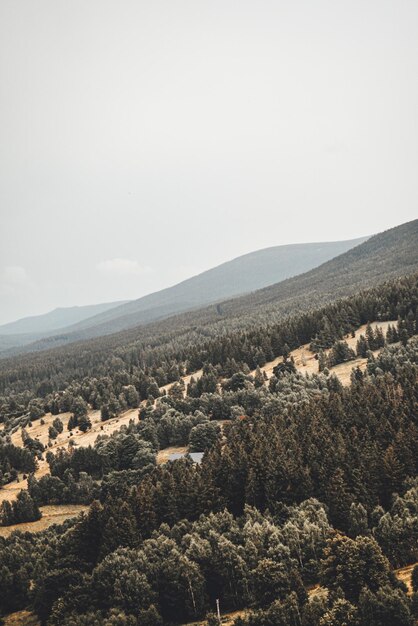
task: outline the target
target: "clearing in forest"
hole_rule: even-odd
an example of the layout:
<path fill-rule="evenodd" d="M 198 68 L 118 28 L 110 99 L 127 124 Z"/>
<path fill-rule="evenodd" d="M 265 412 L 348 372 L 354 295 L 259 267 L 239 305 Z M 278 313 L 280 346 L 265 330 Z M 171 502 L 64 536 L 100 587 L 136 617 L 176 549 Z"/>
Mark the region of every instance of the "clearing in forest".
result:
<path fill-rule="evenodd" d="M 93 446 L 98 435 L 110 435 L 131 421 L 138 419 L 138 408 L 134 408 L 106 421 L 101 420 L 100 411 L 96 410 L 89 411 L 89 418 L 92 424 L 91 429 L 84 433 L 77 428 L 70 434 L 67 427 L 71 413 L 65 413 L 58 415 L 64 425 L 64 429 L 47 449 L 55 453 L 60 448 L 68 449 L 70 438 L 76 446 L 81 447 Z M 302 373 L 309 374 L 318 373 L 318 362 L 308 343 L 290 352 L 297 370 Z M 40 441 L 47 447 L 49 441 L 48 430 L 56 416 L 49 413 L 42 418 L 43 424 L 38 419 L 25 429 L 31 437 Z M 343 385 L 349 385 L 352 369 L 358 367 L 364 371 L 367 364 L 367 359 L 358 358 L 351 361 L 337 365 L 329 370 L 337 375 Z M 4 500 L 14 500 L 20 491 L 27 488 L 27 481 L 20 478 L 19 482 L 15 481 L 0 488 L 0 503 Z M 343 339 L 348 342 L 349 347 L 355 350 L 357 341 L 361 335 L 365 335 L 367 325 L 362 325 L 355 333 L 354 337 L 348 335 Z M 157 463 L 161 464 L 167 462 L 170 454 L 174 452 L 185 452 L 187 448 L 171 448 L 158 452 Z M 272 375 L 274 367 L 283 361 L 283 357 L 279 357 L 259 368 L 266 373 L 268 380 Z M 38 479 L 49 472 L 49 467 L 45 459 L 38 463 L 38 468 L 35 475 Z M 371 324 L 373 330 L 380 327 L 385 335 L 390 324 L 396 326 L 397 322 L 393 321 L 375 322 Z M 12 443 L 17 446 L 23 446 L 22 435 L 22 429 L 18 428 L 12 435 Z M 183 381 L 186 389 L 192 377 L 199 379 L 202 375 L 202 369 L 183 377 Z M 161 387 L 161 390 L 167 393 L 175 383 L 170 383 Z M 379 354 L 379 350 L 373 353 Z"/>
<path fill-rule="evenodd" d="M 62 504 L 64 505 L 47 505 L 39 508 L 42 514 L 41 519 L 36 521 L 17 524 L 4 527 L 0 526 L 0 537 L 8 537 L 11 533 L 15 531 L 36 533 L 44 530 L 54 524 L 61 524 L 68 519 L 78 516 L 82 511 L 87 511 L 89 507 L 86 505 Z"/>

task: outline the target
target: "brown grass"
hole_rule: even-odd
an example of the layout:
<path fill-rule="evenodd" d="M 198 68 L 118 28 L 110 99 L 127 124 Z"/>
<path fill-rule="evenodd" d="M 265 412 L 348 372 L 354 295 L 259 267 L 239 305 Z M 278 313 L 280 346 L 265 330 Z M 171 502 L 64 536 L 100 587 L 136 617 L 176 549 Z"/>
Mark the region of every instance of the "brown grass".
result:
<path fill-rule="evenodd" d="M 167 463 L 169 459 L 169 456 L 174 453 L 180 453 L 182 454 L 187 452 L 188 448 L 186 447 L 169 447 L 159 451 L 157 455 L 157 464 L 161 465 Z"/>
<path fill-rule="evenodd" d="M 294 360 L 296 368 L 299 372 L 306 374 L 315 374 L 319 372 L 319 365 L 314 353 L 310 351 L 308 343 L 294 350 L 290 354 Z M 330 369 L 331 372 L 336 374 L 344 386 L 350 385 L 350 378 L 352 369 L 358 367 L 364 371 L 367 364 L 367 359 L 360 359 L 360 358 L 336 366 Z M 363 325 L 355 332 L 355 336 L 347 335 L 344 339 L 352 349 L 356 349 L 357 341 L 361 335 L 365 335 L 367 326 Z M 272 376 L 274 367 L 283 361 L 283 357 L 279 357 L 274 360 L 267 363 L 260 369 L 266 373 L 268 379 Z M 386 321 L 384 322 L 375 322 L 371 324 L 373 329 L 380 327 L 385 335 L 389 324 L 396 325 L 397 321 Z M 375 351 L 376 356 L 380 351 Z M 254 375 L 255 369 L 252 373 Z"/>
<path fill-rule="evenodd" d="M 408 595 L 412 595 L 412 582 L 411 578 L 414 567 L 418 565 L 418 562 L 396 570 L 394 572 L 398 579 L 406 585 L 408 589 Z"/>
<path fill-rule="evenodd" d="M 77 516 L 82 512 L 88 509 L 88 505 L 48 505 L 40 508 L 42 515 L 42 519 L 32 522 L 28 522 L 4 527 L 0 527 L 0 536 L 7 537 L 14 531 L 29 532 L 36 533 L 44 530 L 54 524 L 61 524 L 68 519 Z"/>
<path fill-rule="evenodd" d="M 33 613 L 26 610 L 16 612 L 5 617 L 4 618 L 4 626 L 40 626 L 40 623 L 38 619 Z"/>

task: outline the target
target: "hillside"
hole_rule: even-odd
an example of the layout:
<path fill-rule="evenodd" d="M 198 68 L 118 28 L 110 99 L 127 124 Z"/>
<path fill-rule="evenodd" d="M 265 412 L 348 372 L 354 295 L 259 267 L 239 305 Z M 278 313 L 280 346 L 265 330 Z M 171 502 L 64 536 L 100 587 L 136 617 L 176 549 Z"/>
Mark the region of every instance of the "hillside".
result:
<path fill-rule="evenodd" d="M 0 349 L 6 349 L 13 346 L 21 346 L 41 338 L 53 332 L 71 325 L 79 323 L 93 316 L 99 315 L 116 307 L 126 304 L 126 301 L 113 302 L 82 306 L 64 307 L 57 308 L 47 313 L 23 318 L 0 326 Z"/>
<path fill-rule="evenodd" d="M 377 285 L 391 278 L 412 273 L 418 269 L 418 219 L 375 236 L 351 250 L 307 273 L 250 294 L 192 311 L 119 332 L 96 338 L 89 338 L 83 331 L 68 338 L 67 334 L 53 336 L 28 346 L 33 353 L 45 351 L 45 356 L 32 354 L 31 363 L 43 362 L 45 358 L 51 363 L 58 359 L 61 364 L 66 361 L 71 362 L 84 348 L 103 359 L 116 348 L 129 349 L 130 345 L 141 341 L 146 346 L 170 344 L 174 336 L 185 345 L 191 341 L 195 346 L 220 332 L 229 332 L 276 321 L 293 312 L 312 309 L 364 288 Z M 2 370 L 21 366 L 19 356 L 0 361 Z"/>
<path fill-rule="evenodd" d="M 165 318 L 186 311 L 259 289 L 309 270 L 363 242 L 365 238 L 346 241 L 298 244 L 271 247 L 244 255 L 211 269 L 171 287 L 135 300 L 92 313 L 74 321 L 50 328 L 60 329 L 59 333 L 48 333 L 48 338 L 36 345 L 34 349 L 46 349 L 52 345 L 59 345 L 93 337 L 97 337 Z M 6 326 L 13 328 L 36 328 L 35 321 L 39 318 L 29 318 Z M 30 343 L 27 338 L 17 338 L 14 344 L 9 341 L 8 345 L 4 344 L 5 349 L 14 346 L 22 346 Z M 37 326 L 49 329 L 47 316 L 41 316 Z M 44 338 L 35 336 L 32 341 Z M 21 330 L 13 332 L 30 332 Z M 56 336 L 49 338 L 51 334 Z"/>
<path fill-rule="evenodd" d="M 247 254 L 231 260 L 171 287 L 135 300 L 106 313 L 96 316 L 76 325 L 72 330 L 79 330 L 98 326 L 100 335 L 107 325 L 106 332 L 124 329 L 138 324 L 160 319 L 174 313 L 200 307 L 206 304 L 254 291 L 307 271 L 338 255 L 364 242 L 366 238 L 345 241 L 286 245 L 272 247 Z"/>
<path fill-rule="evenodd" d="M 418 509 L 416 404 L 418 363 L 417 312 L 418 274 L 395 279 L 318 308 L 280 320 L 256 308 L 250 315 L 223 317 L 214 306 L 199 313 L 202 324 L 182 329 L 178 325 L 165 335 L 157 323 L 148 338 L 123 346 L 124 333 L 19 358 L 20 370 L 5 360 L 0 364 L 0 454 L 2 477 L 0 485 L 0 535 L 2 575 L 6 585 L 0 599 L 0 615 L 10 615 L 13 621 L 35 615 L 50 626 L 72 626 L 76 624 L 201 624 L 218 600 L 222 612 L 242 617 L 235 625 L 252 626 L 336 623 L 341 608 L 366 619 L 339 622 L 370 626 L 370 606 L 386 618 L 376 623 L 412 625 L 413 608 L 407 587 L 399 587 L 392 572 L 399 570 L 408 584 L 418 557 L 415 520 Z M 185 457 L 172 461 L 173 451 L 182 456 L 188 451 L 202 453 L 197 464 Z M 237 612 L 246 607 L 254 607 L 254 616 Z M 113 350 L 100 345 L 109 340 L 116 341 Z M 218 321 L 205 319 L 214 310 Z M 151 330 L 139 327 L 137 335 Z"/>
<path fill-rule="evenodd" d="M 412 273 L 418 269 L 418 219 L 375 235 L 360 245 L 310 271 L 248 295 L 223 303 L 221 312 L 225 315 L 242 315 L 243 313 L 271 306 L 285 314 L 293 312 L 301 307 L 306 308 L 318 305 L 330 300 L 353 293 L 364 287 L 371 286 L 394 277 Z"/>

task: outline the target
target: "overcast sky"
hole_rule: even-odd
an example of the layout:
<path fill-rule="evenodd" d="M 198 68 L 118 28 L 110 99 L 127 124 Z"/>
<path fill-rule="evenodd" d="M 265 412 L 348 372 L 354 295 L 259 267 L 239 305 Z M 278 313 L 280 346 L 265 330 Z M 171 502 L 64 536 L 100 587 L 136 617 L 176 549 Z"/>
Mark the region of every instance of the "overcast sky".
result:
<path fill-rule="evenodd" d="M 418 195 L 418 2 L 414 0 L 236 0 L 0 0 L 0 323 L 61 306 L 134 298 L 163 287 L 246 252 L 277 244 L 345 239 L 373 233 L 417 217 Z"/>

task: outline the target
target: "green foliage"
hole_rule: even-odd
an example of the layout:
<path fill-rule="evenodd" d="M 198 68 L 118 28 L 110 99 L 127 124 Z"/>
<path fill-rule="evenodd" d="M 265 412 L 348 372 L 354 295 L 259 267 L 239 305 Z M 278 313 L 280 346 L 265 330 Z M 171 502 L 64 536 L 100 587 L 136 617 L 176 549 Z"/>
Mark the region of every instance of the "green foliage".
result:
<path fill-rule="evenodd" d="M 324 557 L 321 567 L 321 580 L 325 587 L 336 590 L 341 588 L 347 599 L 352 602 L 357 602 L 363 589 L 367 588 L 374 592 L 384 585 L 388 585 L 390 581 L 389 574 L 390 570 L 389 563 L 382 553 L 378 543 L 371 538 L 359 536 L 354 540 L 344 536 L 338 535 L 330 540 L 324 551 Z"/>
<path fill-rule="evenodd" d="M 402 591 L 394 589 L 388 586 L 384 586 L 374 593 L 368 589 L 364 590 L 360 598 L 359 605 L 359 609 L 362 625 L 367 626 L 397 626 L 413 626 L 415 621 L 411 615 L 410 604 L 406 596 Z"/>
<path fill-rule="evenodd" d="M 86 415 L 80 415 L 82 416 L 78 417 L 77 423 L 78 427 L 81 432 L 85 432 L 90 429 L 92 425 L 90 420 L 88 416 Z"/>
<path fill-rule="evenodd" d="M 60 418 L 59 419 L 58 417 L 54 419 L 52 425 L 55 429 L 57 433 L 62 433 L 63 431 L 63 423 Z"/>
<path fill-rule="evenodd" d="M 56 430 L 54 426 L 50 426 L 48 430 L 48 435 L 50 439 L 56 439 L 58 435 L 58 431 Z"/>
<path fill-rule="evenodd" d="M 0 439 L 0 486 L 10 482 L 16 478 L 18 472 L 28 473 L 36 471 L 36 463 L 33 455 L 30 451 L 29 446 L 25 443 L 25 447 L 23 448 L 16 446 L 10 443 L 3 443 Z"/>
<path fill-rule="evenodd" d="M 328 361 L 330 367 L 355 359 L 355 354 L 353 350 L 349 347 L 346 341 L 336 341 L 332 347 Z"/>
<path fill-rule="evenodd" d="M 201 452 L 206 450 L 216 443 L 219 433 L 219 428 L 215 423 L 208 423 L 198 424 L 191 429 L 189 443 L 191 451 Z"/>
<path fill-rule="evenodd" d="M 412 588 L 414 592 L 418 592 L 418 565 L 415 565 L 415 566 L 412 571 L 411 580 Z"/>
<path fill-rule="evenodd" d="M 41 518 L 41 513 L 37 505 L 28 492 L 29 491 L 22 490 L 18 495 L 15 501 L 10 502 L 6 500 L 3 501 L 0 510 L 0 524 L 3 526 L 7 526 L 26 522 L 30 522 L 38 520 Z"/>

